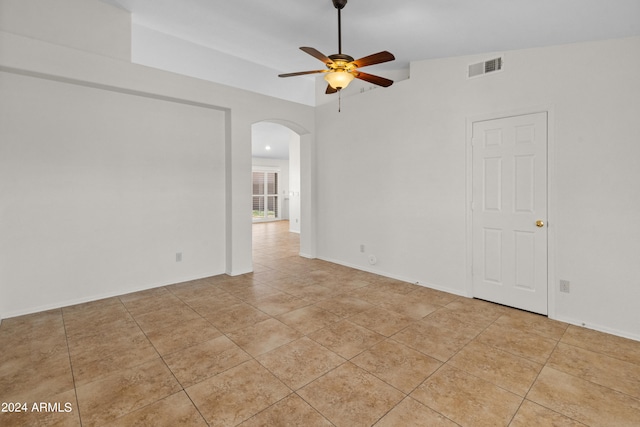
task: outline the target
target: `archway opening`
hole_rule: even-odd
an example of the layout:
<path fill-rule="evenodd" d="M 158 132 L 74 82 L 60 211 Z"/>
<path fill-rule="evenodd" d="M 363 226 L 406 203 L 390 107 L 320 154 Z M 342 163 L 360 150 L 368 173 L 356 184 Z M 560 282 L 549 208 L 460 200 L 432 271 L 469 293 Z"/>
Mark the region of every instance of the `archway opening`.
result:
<path fill-rule="evenodd" d="M 252 222 L 277 221 L 290 221 L 290 232 L 300 233 L 300 136 L 289 128 L 280 124 L 269 122 L 261 122 L 252 124 Z"/>
<path fill-rule="evenodd" d="M 294 123 L 277 120 L 266 120 L 252 124 L 252 213 L 253 223 L 274 222 L 269 227 L 273 230 L 284 230 L 283 233 L 289 233 L 299 240 L 298 255 L 309 258 L 315 258 L 315 240 L 313 220 L 313 208 L 311 138 L 309 132 Z"/>

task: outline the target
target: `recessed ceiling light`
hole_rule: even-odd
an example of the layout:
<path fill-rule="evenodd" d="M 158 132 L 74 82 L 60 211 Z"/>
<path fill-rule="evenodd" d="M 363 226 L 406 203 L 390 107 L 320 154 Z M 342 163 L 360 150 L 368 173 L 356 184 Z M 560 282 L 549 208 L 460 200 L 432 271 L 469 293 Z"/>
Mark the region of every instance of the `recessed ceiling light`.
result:
<path fill-rule="evenodd" d="M 267 151 L 271 150 L 271 148 L 268 144 L 265 148 Z"/>

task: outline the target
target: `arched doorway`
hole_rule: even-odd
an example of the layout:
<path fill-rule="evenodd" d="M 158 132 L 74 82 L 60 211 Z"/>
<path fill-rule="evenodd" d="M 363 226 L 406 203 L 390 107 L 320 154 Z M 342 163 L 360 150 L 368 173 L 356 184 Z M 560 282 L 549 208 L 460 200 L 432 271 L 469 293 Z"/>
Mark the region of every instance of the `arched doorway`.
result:
<path fill-rule="evenodd" d="M 270 122 L 260 122 L 252 125 L 252 218 L 254 223 L 267 221 L 286 220 L 290 221 L 289 231 L 299 233 L 300 215 L 300 136 L 285 126 Z"/>
<path fill-rule="evenodd" d="M 252 175 L 256 180 L 252 186 L 252 217 L 257 221 L 266 221 L 282 219 L 289 219 L 289 231 L 300 235 L 300 255 L 309 258 L 316 258 L 315 241 L 313 178 L 313 164 L 311 144 L 311 134 L 305 129 L 294 123 L 282 120 L 265 120 L 252 124 Z M 261 178 L 264 185 L 258 184 Z"/>

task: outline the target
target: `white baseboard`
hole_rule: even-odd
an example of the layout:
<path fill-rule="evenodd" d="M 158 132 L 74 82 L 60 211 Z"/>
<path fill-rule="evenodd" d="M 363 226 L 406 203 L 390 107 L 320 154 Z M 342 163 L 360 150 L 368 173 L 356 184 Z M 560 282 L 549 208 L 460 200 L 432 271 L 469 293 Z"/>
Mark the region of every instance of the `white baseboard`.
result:
<path fill-rule="evenodd" d="M 316 259 L 316 257 L 309 254 L 303 253 L 304 252 L 299 252 L 299 256 L 309 259 Z"/>
<path fill-rule="evenodd" d="M 226 273 L 216 273 L 203 276 L 199 275 L 196 277 L 186 277 L 169 282 L 165 282 L 137 287 L 129 289 L 110 292 L 88 296 L 80 298 L 74 298 L 50 304 L 27 308 L 2 314 L 2 318 L 9 318 L 42 312 L 46 311 L 99 300 L 109 298 L 116 297 L 136 292 L 143 291 L 173 284 L 191 281 L 223 274 Z"/>
<path fill-rule="evenodd" d="M 382 271 L 374 268 L 348 263 L 333 259 L 324 257 L 318 257 L 318 259 L 358 270 L 367 272 L 413 284 L 440 291 L 464 297 L 471 297 L 471 296 L 460 290 L 438 285 L 408 277 Z"/>
<path fill-rule="evenodd" d="M 248 274 L 253 272 L 253 269 L 249 269 L 251 270 L 244 270 L 227 272 L 223 273 L 233 277 L 245 274 Z"/>
<path fill-rule="evenodd" d="M 637 341 L 640 341 L 640 335 L 631 333 L 613 328 L 608 327 L 596 324 L 587 323 L 582 321 L 577 320 L 569 317 L 559 316 L 555 317 L 550 317 L 550 318 L 576 326 L 582 327 L 609 334 Z"/>

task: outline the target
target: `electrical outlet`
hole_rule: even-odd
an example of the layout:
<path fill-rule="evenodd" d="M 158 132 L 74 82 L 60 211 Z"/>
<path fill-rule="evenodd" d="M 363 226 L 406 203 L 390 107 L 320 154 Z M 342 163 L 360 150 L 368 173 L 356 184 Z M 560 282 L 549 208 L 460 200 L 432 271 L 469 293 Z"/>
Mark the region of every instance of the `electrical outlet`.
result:
<path fill-rule="evenodd" d="M 177 262 L 181 262 L 182 260 L 182 252 L 177 252 L 175 257 L 176 261 Z"/>
<path fill-rule="evenodd" d="M 570 293 L 570 282 L 567 280 L 560 280 L 559 284 L 560 286 L 560 292 L 566 293 Z"/>
<path fill-rule="evenodd" d="M 365 252 L 365 246 L 366 245 L 362 244 L 360 246 L 360 252 L 363 253 Z"/>

